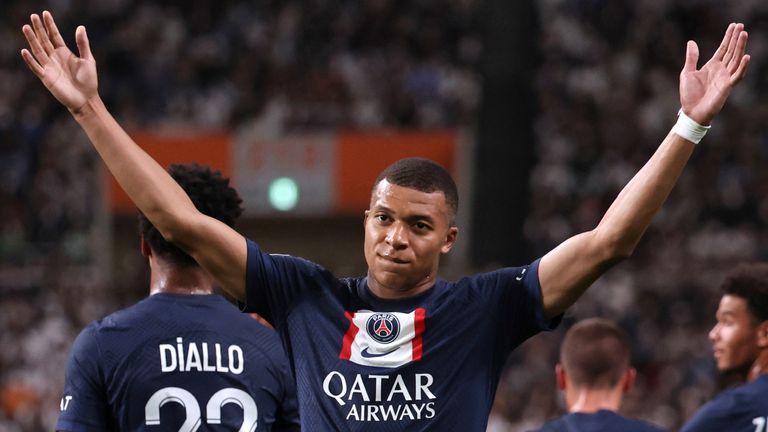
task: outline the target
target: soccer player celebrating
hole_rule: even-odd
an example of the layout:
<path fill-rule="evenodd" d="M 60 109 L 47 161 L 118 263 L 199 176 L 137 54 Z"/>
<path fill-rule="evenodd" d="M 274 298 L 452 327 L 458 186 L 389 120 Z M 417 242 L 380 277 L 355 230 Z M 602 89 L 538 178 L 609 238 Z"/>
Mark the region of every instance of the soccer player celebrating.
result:
<path fill-rule="evenodd" d="M 150 296 L 135 305 L 92 323 L 83 330 L 74 343 L 67 367 L 57 431 L 118 431 L 151 430 L 149 426 L 158 426 L 162 430 L 194 431 L 201 425 L 220 425 L 228 430 L 299 430 L 298 407 L 293 379 L 278 336 L 236 308 L 221 296 L 213 293 L 215 282 L 190 256 L 166 241 L 146 217 L 140 214 L 141 252 L 147 259 L 151 268 Z M 170 173 L 200 211 L 231 227 L 242 211 L 238 194 L 219 173 L 198 165 L 172 165 Z"/>
<path fill-rule="evenodd" d="M 768 432 L 768 263 L 751 263 L 739 265 L 729 272 L 721 287 L 723 294 L 716 313 L 716 323 L 708 335 L 712 343 L 717 369 L 722 372 L 743 371 L 747 378 L 748 383 L 722 393 L 702 407 L 682 428 L 682 432 L 726 431 L 739 432 Z"/>
<path fill-rule="evenodd" d="M 66 47 L 50 13 L 44 12 L 22 28 L 31 49 L 22 50 L 22 57 L 47 88 L 72 113 L 123 188 L 164 237 L 188 253 L 250 311 L 257 312 L 275 326 L 288 349 L 297 383 L 302 425 L 307 430 L 356 430 L 360 431 L 439 430 L 484 431 L 501 370 L 510 351 L 531 335 L 556 325 L 563 312 L 606 270 L 631 254 L 651 220 L 669 194 L 695 146 L 725 102 L 733 86 L 743 77 L 750 58 L 745 52 L 747 37 L 742 24 L 731 24 L 714 56 L 698 70 L 698 46 L 690 40 L 680 80 L 682 110 L 678 122 L 652 157 L 623 190 L 595 229 L 572 237 L 540 259 L 524 267 L 502 269 L 449 282 L 436 277 L 440 258 L 451 250 L 459 233 L 454 221 L 459 204 L 455 184 L 444 168 L 423 159 L 405 159 L 390 166 L 376 179 L 364 220 L 364 252 L 369 271 L 365 277 L 337 279 L 326 269 L 300 258 L 269 254 L 230 227 L 200 213 L 166 172 L 133 142 L 104 106 L 97 91 L 96 66 L 84 26 L 76 30 L 79 58 Z"/>
<path fill-rule="evenodd" d="M 626 418 L 618 414 L 623 397 L 633 386 L 636 374 L 635 368 L 630 367 L 630 350 L 625 333 L 617 326 L 608 320 L 597 318 L 593 318 L 578 322 L 568 331 L 561 346 L 560 355 L 560 362 L 556 367 L 556 377 L 558 386 L 563 393 L 569 414 L 546 424 L 538 432 L 567 432 L 571 431 L 590 432 L 612 431 L 635 432 L 663 432 L 660 428 L 641 421 Z"/>

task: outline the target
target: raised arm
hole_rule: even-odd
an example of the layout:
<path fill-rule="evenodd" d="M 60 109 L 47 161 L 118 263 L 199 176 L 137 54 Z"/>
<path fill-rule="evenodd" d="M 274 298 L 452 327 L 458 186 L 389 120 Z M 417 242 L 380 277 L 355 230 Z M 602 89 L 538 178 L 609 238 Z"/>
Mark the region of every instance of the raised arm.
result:
<path fill-rule="evenodd" d="M 602 274 L 621 260 L 630 256 L 654 216 L 667 198 L 694 149 L 694 143 L 680 136 L 677 127 L 670 132 L 650 159 L 622 190 L 595 229 L 570 238 L 545 255 L 540 262 L 539 273 L 545 314 L 549 317 L 557 316 L 577 300 L 586 289 Z M 700 69 L 696 70 L 699 53 L 696 42 L 688 41 L 685 64 L 680 75 L 680 99 L 683 112 L 700 125 L 708 125 L 723 106 L 734 85 L 744 76 L 750 57 L 745 54 L 747 35 L 742 24 L 730 24 L 721 44 L 711 59 Z"/>
<path fill-rule="evenodd" d="M 179 246 L 215 277 L 225 290 L 238 299 L 244 298 L 245 272 L 247 253 L 246 241 L 241 235 L 225 224 L 199 212 L 183 190 L 164 169 L 139 147 L 120 126 L 106 108 L 98 94 L 96 64 L 90 49 L 85 27 L 79 26 L 76 31 L 76 41 L 80 56 L 76 55 L 67 48 L 51 14 L 45 10 L 41 17 L 36 14 L 31 15 L 31 25 L 24 25 L 22 30 L 29 44 L 29 50 L 23 48 L 21 55 L 29 67 L 58 101 L 66 106 L 86 133 L 112 173 L 131 199 L 167 240 Z"/>

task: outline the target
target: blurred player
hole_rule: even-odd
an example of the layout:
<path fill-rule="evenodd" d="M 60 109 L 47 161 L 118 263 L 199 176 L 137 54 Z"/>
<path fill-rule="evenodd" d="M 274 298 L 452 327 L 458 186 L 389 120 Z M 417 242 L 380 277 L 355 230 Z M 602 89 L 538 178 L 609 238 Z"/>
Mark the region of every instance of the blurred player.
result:
<path fill-rule="evenodd" d="M 150 296 L 137 304 L 92 323 L 82 331 L 74 343 L 67 366 L 64 391 L 57 431 L 120 431 L 147 430 L 180 431 L 211 430 L 212 425 L 220 425 L 230 431 L 298 430 L 297 404 L 293 380 L 278 336 L 238 310 L 221 296 L 213 293 L 214 281 L 191 257 L 167 242 L 142 214 L 139 221 L 141 236 L 141 253 L 147 257 L 151 269 Z M 231 227 L 242 211 L 238 194 L 219 173 L 198 165 L 173 165 L 169 171 L 201 212 Z"/>
<path fill-rule="evenodd" d="M 569 413 L 544 425 L 539 432 L 589 432 L 612 431 L 635 432 L 662 432 L 662 429 L 641 421 L 626 418 L 618 414 L 623 397 L 633 386 L 636 374 L 635 368 L 630 367 L 630 350 L 625 333 L 613 323 L 605 319 L 593 318 L 581 321 L 569 329 L 562 343 L 560 353 L 560 362 L 556 367 L 556 377 L 558 386 L 563 393 Z"/>
<path fill-rule="evenodd" d="M 721 372 L 743 371 L 746 375 L 748 383 L 722 393 L 702 407 L 680 431 L 687 432 L 713 431 L 752 432 L 768 432 L 768 263 L 753 263 L 739 265 L 729 272 L 721 287 L 723 294 L 716 313 L 717 322 L 708 335 L 712 343 L 717 369 Z"/>
<path fill-rule="evenodd" d="M 220 282 L 232 296 L 241 300 L 246 310 L 258 313 L 274 325 L 288 348 L 298 386 L 302 425 L 308 430 L 358 430 L 362 431 L 437 430 L 484 431 L 500 374 L 509 352 L 531 335 L 556 325 L 562 313 L 606 270 L 631 254 L 644 231 L 670 192 L 707 125 L 721 109 L 734 85 L 743 77 L 750 57 L 744 54 L 747 38 L 742 24 L 731 24 L 713 58 L 697 70 L 698 46 L 689 41 L 680 86 L 683 115 L 645 167 L 627 184 L 596 229 L 573 237 L 530 265 L 467 277 L 455 283 L 436 278 L 440 257 L 451 250 L 459 233 L 454 221 L 458 207 L 456 186 L 448 173 L 435 163 L 420 159 L 404 159 L 390 166 L 378 177 L 364 218 L 366 277 L 338 279 L 324 268 L 303 259 L 267 253 L 229 227 L 198 212 L 178 186 L 119 126 L 98 96 L 96 66 L 84 27 L 77 27 L 76 38 L 80 56 L 74 55 L 66 46 L 49 12 L 31 17 L 32 25 L 22 27 L 31 50 L 22 50 L 23 59 L 54 96 L 69 109 L 126 192 L 165 237 L 191 255 Z"/>

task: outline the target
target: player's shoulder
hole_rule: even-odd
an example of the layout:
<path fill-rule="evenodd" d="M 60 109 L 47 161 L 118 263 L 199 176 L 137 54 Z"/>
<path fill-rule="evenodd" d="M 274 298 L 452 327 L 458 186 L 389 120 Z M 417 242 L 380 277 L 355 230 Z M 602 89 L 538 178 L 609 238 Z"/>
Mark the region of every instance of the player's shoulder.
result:
<path fill-rule="evenodd" d="M 574 430 L 620 430 L 626 432 L 667 432 L 667 430 L 642 420 L 628 418 L 612 411 L 602 410 L 595 413 L 571 413 L 546 423 L 537 432 L 568 432 Z"/>
<path fill-rule="evenodd" d="M 768 380 L 757 380 L 750 383 L 746 383 L 724 391 L 719 394 L 713 399 L 703 406 L 702 409 L 706 409 L 713 412 L 725 411 L 726 412 L 731 412 L 745 407 L 745 403 L 749 403 L 755 401 L 755 395 L 762 395 L 768 388 Z"/>
<path fill-rule="evenodd" d="M 762 399 L 761 397 L 755 398 L 755 387 L 749 384 L 745 384 L 722 392 L 713 399 L 703 405 L 688 421 L 681 430 L 682 432 L 697 431 L 714 431 L 725 430 L 746 413 L 753 409 L 754 404 Z"/>
<path fill-rule="evenodd" d="M 134 320 L 136 313 L 135 309 L 136 305 L 133 305 L 126 308 L 115 311 L 103 317 L 90 322 L 80 332 L 81 337 L 96 338 L 103 334 L 103 333 L 122 326 L 128 321 Z"/>
<path fill-rule="evenodd" d="M 568 430 L 562 418 L 563 417 L 551 420 L 543 424 L 540 428 L 536 429 L 529 430 L 526 432 L 564 432 Z"/>
<path fill-rule="evenodd" d="M 472 275 L 466 276 L 458 281 L 458 283 L 487 285 L 499 283 L 507 283 L 511 281 L 522 282 L 532 277 L 537 277 L 539 260 L 536 260 L 528 265 L 505 267 L 478 273 Z"/>
<path fill-rule="evenodd" d="M 143 320 L 146 315 L 151 313 L 151 310 L 157 307 L 150 301 L 151 297 L 147 297 L 134 304 L 113 312 L 100 319 L 94 321 L 88 325 L 97 331 L 106 331 L 117 328 L 121 328 Z"/>
<path fill-rule="evenodd" d="M 495 298 L 503 293 L 510 295 L 516 295 L 524 292 L 532 287 L 538 292 L 538 260 L 528 265 L 513 267 L 506 267 L 465 276 L 455 282 L 448 282 L 450 291 L 452 296 L 464 296 L 469 302 L 474 298 Z"/>
<path fill-rule="evenodd" d="M 734 393 L 734 397 L 739 399 L 746 398 L 750 400 L 754 400 L 756 396 L 761 396 L 758 400 L 766 401 L 766 398 L 762 397 L 768 392 L 768 373 L 767 373 L 758 377 L 758 378 L 751 382 L 735 388 L 731 391 Z"/>

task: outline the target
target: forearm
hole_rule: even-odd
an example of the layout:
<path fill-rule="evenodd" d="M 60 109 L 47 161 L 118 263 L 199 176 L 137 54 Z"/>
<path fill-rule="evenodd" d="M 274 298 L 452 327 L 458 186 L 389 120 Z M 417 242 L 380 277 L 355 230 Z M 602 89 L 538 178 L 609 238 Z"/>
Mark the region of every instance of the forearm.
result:
<path fill-rule="evenodd" d="M 131 199 L 144 214 L 169 241 L 174 235 L 178 221 L 183 219 L 182 215 L 187 212 L 196 212 L 194 205 L 183 190 L 163 168 L 132 140 L 108 111 L 100 98 L 96 96 L 87 104 L 72 114 L 88 136 L 110 171 Z"/>
<path fill-rule="evenodd" d="M 608 210 L 595 230 L 595 235 L 599 237 L 609 246 L 609 250 L 619 258 L 630 256 L 651 221 L 671 192 L 693 151 L 694 144 L 670 132 L 650 159 L 623 189 Z"/>
<path fill-rule="evenodd" d="M 545 314 L 549 319 L 559 314 L 576 301 L 597 278 L 611 267 L 631 254 L 651 221 L 669 195 L 693 150 L 694 144 L 670 133 L 645 165 L 624 188 L 608 210 L 596 228 L 568 239 L 543 257 L 539 267 L 539 273 Z"/>

